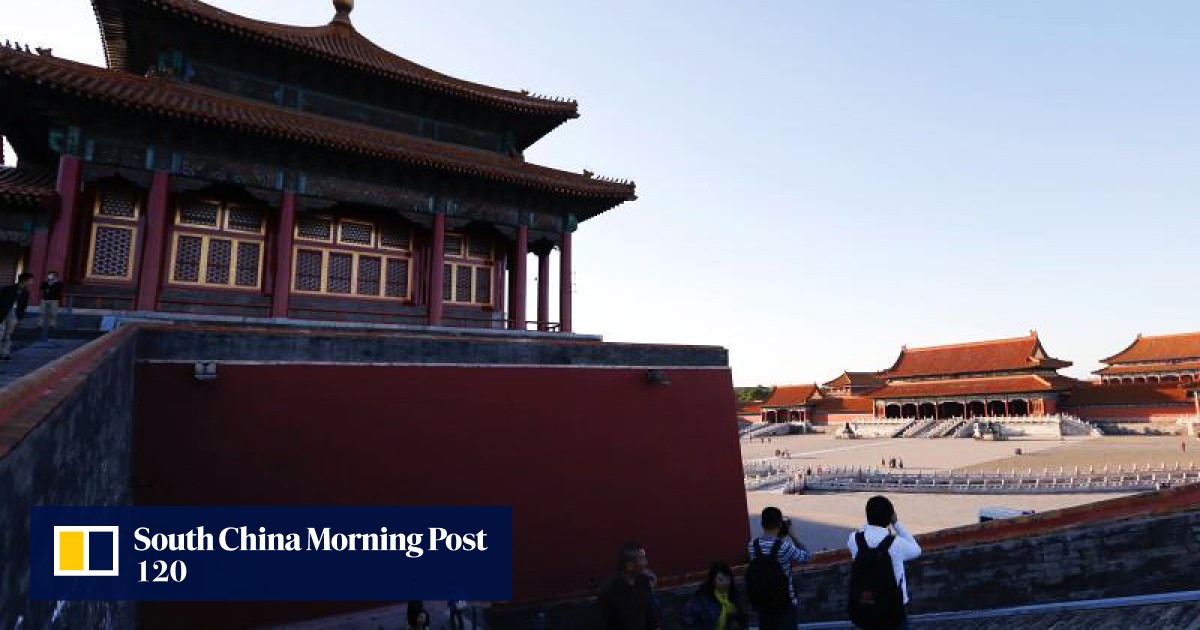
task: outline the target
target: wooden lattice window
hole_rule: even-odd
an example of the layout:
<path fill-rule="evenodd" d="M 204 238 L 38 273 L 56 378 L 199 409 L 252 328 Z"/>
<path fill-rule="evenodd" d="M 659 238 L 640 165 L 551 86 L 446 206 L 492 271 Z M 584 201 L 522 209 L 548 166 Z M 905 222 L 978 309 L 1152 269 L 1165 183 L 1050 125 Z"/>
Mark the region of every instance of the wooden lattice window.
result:
<path fill-rule="evenodd" d="M 410 273 L 410 261 L 406 259 L 396 258 L 387 259 L 386 274 L 385 297 L 394 298 L 405 298 L 409 295 Z"/>
<path fill-rule="evenodd" d="M 328 257 L 326 291 L 335 294 L 351 294 L 354 255 L 349 253 L 329 252 Z"/>
<path fill-rule="evenodd" d="M 474 293 L 474 302 L 480 304 L 491 304 L 491 291 L 492 269 L 488 267 L 474 267 L 475 276 Z"/>
<path fill-rule="evenodd" d="M 331 219 L 318 217 L 302 217 L 297 221 L 296 230 L 296 239 L 325 242 L 332 242 L 334 222 Z"/>
<path fill-rule="evenodd" d="M 343 220 L 339 222 L 339 243 L 367 247 L 372 247 L 374 240 L 374 224 Z"/>
<path fill-rule="evenodd" d="M 443 288 L 443 300 L 450 303 L 481 306 L 491 305 L 492 301 L 492 267 L 488 265 L 479 265 L 456 263 L 446 263 L 444 267 Z"/>
<path fill-rule="evenodd" d="M 386 226 L 380 228 L 379 232 L 380 236 L 380 248 L 389 249 L 403 250 L 407 251 L 411 249 L 411 231 L 405 227 L 397 226 Z"/>
<path fill-rule="evenodd" d="M 137 220 L 139 215 L 140 199 L 140 194 L 134 190 L 122 188 L 111 188 L 98 191 L 94 215 L 100 217 L 122 220 Z"/>
<path fill-rule="evenodd" d="M 299 249 L 296 258 L 294 289 L 298 291 L 313 292 L 321 292 L 323 284 L 323 262 L 324 252 L 319 250 Z"/>
<path fill-rule="evenodd" d="M 265 220 L 262 212 L 257 209 L 243 206 L 231 205 L 227 207 L 225 229 L 231 231 L 255 234 L 262 234 L 265 230 Z"/>
<path fill-rule="evenodd" d="M 254 240 L 240 240 L 213 234 L 191 234 L 182 232 L 175 235 L 170 281 L 174 283 L 222 287 L 256 288 L 260 286 L 262 271 L 262 243 Z"/>
<path fill-rule="evenodd" d="M 476 235 L 472 235 L 468 240 L 468 257 L 476 259 L 492 259 L 492 242 L 488 238 Z"/>
<path fill-rule="evenodd" d="M 463 257 L 463 252 L 465 239 L 462 235 L 446 233 L 444 241 L 444 255 L 447 257 Z"/>
<path fill-rule="evenodd" d="M 334 295 L 402 299 L 408 299 L 411 283 L 410 270 L 411 264 L 408 258 L 379 256 L 361 252 L 300 248 L 296 250 L 293 291 Z"/>
<path fill-rule="evenodd" d="M 369 256 L 360 256 L 358 260 L 358 270 L 356 288 L 357 295 L 368 295 L 375 296 L 379 295 L 382 281 L 382 262 L 379 257 Z"/>
<path fill-rule="evenodd" d="M 137 228 L 104 224 L 94 224 L 92 234 L 92 246 L 89 258 L 88 276 L 91 278 L 129 280 L 133 275 L 133 260 L 134 246 Z"/>
<path fill-rule="evenodd" d="M 180 206 L 177 223 L 181 225 L 206 228 L 217 228 L 220 224 L 220 204 L 217 202 L 193 199 L 184 201 Z"/>

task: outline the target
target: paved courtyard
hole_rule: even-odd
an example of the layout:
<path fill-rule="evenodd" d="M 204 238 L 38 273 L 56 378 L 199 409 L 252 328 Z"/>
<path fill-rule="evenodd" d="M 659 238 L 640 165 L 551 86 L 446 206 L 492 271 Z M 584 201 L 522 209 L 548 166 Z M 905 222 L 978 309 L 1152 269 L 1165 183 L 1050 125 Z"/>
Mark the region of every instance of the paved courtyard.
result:
<path fill-rule="evenodd" d="M 881 458 L 903 458 L 906 469 L 958 469 L 990 471 L 994 469 L 1093 466 L 1099 469 L 1106 464 L 1172 466 L 1178 460 L 1183 467 L 1193 462 L 1200 467 L 1200 441 L 1189 439 L 1187 453 L 1180 452 L 1181 437 L 1145 437 L 1068 438 L 1062 441 L 1013 440 L 1002 442 L 985 442 L 966 439 L 918 439 L 839 440 L 820 435 L 775 437 L 770 443 L 742 441 L 743 460 L 773 457 L 776 449 L 791 450 L 791 463 L 800 468 L 840 466 L 880 467 Z M 951 495 L 895 494 L 891 497 L 902 520 L 913 533 L 924 533 L 977 522 L 980 508 L 1001 507 L 1047 511 L 1126 495 L 1108 493 L 1098 494 L 1028 495 Z M 799 535 L 813 551 L 843 547 L 850 532 L 864 524 L 863 506 L 870 493 L 787 495 L 777 492 L 751 492 L 746 496 L 753 529 L 757 530 L 757 515 L 765 506 L 776 505 L 793 518 Z M 1019 457 L 1013 454 L 1018 447 L 1024 452 Z"/>

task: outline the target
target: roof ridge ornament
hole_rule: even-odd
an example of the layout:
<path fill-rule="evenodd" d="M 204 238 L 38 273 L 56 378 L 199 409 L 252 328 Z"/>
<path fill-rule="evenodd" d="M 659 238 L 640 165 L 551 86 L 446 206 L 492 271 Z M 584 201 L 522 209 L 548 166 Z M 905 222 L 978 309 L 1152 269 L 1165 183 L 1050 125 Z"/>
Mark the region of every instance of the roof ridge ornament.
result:
<path fill-rule="evenodd" d="M 350 13 L 354 10 L 354 0 L 333 0 L 333 4 L 336 12 L 335 17 L 331 20 L 331 24 L 343 24 L 351 27 Z"/>

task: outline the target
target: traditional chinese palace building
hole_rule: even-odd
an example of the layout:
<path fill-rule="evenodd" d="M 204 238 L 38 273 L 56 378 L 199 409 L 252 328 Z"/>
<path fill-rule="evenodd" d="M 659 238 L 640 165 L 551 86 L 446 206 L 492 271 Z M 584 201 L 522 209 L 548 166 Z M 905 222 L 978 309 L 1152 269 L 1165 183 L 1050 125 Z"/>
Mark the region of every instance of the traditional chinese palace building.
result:
<path fill-rule="evenodd" d="M 1181 417 L 1200 416 L 1200 400 L 1194 385 L 1200 382 L 1200 333 L 1138 337 L 1130 347 L 1103 361 L 1108 366 L 1098 371 L 1100 380 L 1080 381 L 1057 373 L 1073 363 L 1049 356 L 1035 331 L 1024 337 L 919 348 L 903 348 L 891 368 L 877 372 L 847 372 L 820 386 L 780 386 L 763 407 L 762 419 L 769 422 L 806 421 L 818 425 L 877 418 L 902 419 L 1049 416 L 1064 412 L 1095 423 L 1126 425 L 1155 425 L 1168 432 Z"/>
<path fill-rule="evenodd" d="M 108 65 L 102 68 L 57 58 L 48 50 L 14 46 L 0 48 L 0 132 L 17 152 L 18 166 L 0 170 L 0 273 L 59 271 L 75 308 L 513 329 L 572 331 L 571 244 L 577 225 L 635 197 L 634 184 L 540 166 L 524 161 L 524 151 L 556 127 L 578 116 L 577 103 L 482 85 L 437 73 L 382 49 L 357 32 L 350 18 L 354 0 L 334 0 L 336 14 L 326 26 L 298 27 L 251 20 L 193 0 L 93 0 Z M 537 256 L 537 313 L 526 314 L 528 254 Z M 558 250 L 558 316 L 549 313 L 551 250 Z"/>
<path fill-rule="evenodd" d="M 1101 360 L 1107 366 L 1095 372 L 1105 384 L 1168 383 L 1191 382 L 1200 380 L 1200 333 L 1153 336 L 1138 336 L 1128 347 L 1117 354 Z"/>

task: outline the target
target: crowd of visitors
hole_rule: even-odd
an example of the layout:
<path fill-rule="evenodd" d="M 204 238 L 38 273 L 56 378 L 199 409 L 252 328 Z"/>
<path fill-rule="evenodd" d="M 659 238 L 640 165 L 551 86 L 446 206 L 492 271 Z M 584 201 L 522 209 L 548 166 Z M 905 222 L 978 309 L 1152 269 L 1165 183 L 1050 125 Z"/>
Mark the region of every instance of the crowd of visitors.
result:
<path fill-rule="evenodd" d="M 749 540 L 743 595 L 730 565 L 722 561 L 714 561 L 703 584 L 689 597 L 678 612 L 681 626 L 689 630 L 745 630 L 754 619 L 761 630 L 794 629 L 798 622 L 799 591 L 793 576 L 794 568 L 809 561 L 810 553 L 792 530 L 791 522 L 778 507 L 767 507 L 761 512 L 762 535 Z M 866 522 L 862 529 L 851 534 L 846 544 L 853 559 L 849 583 L 847 615 L 856 626 L 865 630 L 907 630 L 909 598 L 903 563 L 921 555 L 920 546 L 899 521 L 896 510 L 887 497 L 874 496 L 865 503 Z M 630 541 L 619 551 L 616 574 L 600 589 L 599 606 L 603 630 L 659 630 L 662 626 L 665 612 L 654 592 L 655 580 L 649 569 L 644 546 Z"/>

